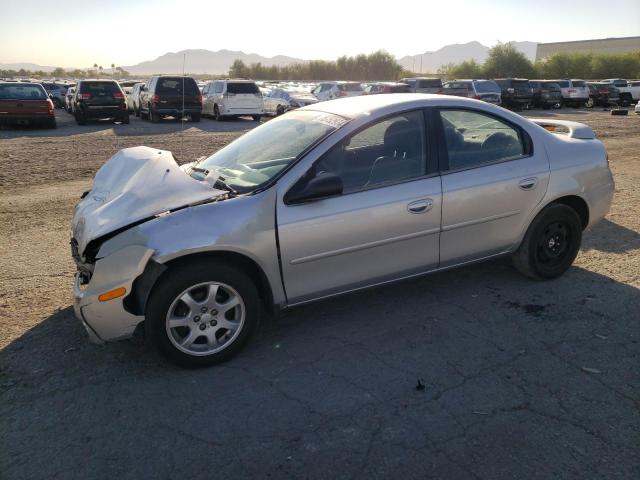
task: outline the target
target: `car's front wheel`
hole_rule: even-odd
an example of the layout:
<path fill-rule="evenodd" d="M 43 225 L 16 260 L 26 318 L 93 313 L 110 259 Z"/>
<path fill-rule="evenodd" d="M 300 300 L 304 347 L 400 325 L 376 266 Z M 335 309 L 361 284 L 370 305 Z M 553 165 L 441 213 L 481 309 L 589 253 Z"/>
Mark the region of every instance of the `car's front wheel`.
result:
<path fill-rule="evenodd" d="M 161 353 L 177 364 L 193 367 L 213 365 L 227 360 L 237 353 L 245 344 L 257 327 L 261 309 L 260 299 L 255 285 L 243 271 L 225 263 L 200 261 L 185 263 L 168 271 L 153 291 L 146 312 L 146 328 L 150 338 Z"/>
<path fill-rule="evenodd" d="M 514 265 L 522 273 L 532 278 L 539 279 L 551 279 L 560 276 L 571 266 L 577 255 L 581 244 L 582 230 L 581 220 L 576 211 L 567 205 L 559 204 L 551 204 L 541 211 L 532 222 L 519 248 L 513 256 Z"/>

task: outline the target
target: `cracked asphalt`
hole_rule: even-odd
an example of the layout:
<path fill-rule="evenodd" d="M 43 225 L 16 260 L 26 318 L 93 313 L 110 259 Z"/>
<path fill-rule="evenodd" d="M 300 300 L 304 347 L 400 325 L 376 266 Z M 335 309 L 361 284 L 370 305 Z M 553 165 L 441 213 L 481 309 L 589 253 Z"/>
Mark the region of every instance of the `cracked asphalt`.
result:
<path fill-rule="evenodd" d="M 588 122 L 607 145 L 617 186 L 613 208 L 608 218 L 585 233 L 583 247 L 574 267 L 561 279 L 536 283 L 517 274 L 505 259 L 454 270 L 292 309 L 277 319 L 267 319 L 250 345 L 232 361 L 211 369 L 187 370 L 169 365 L 142 342 L 123 342 L 102 346 L 90 345 L 70 306 L 73 266 L 68 251 L 68 229 L 73 203 L 90 182 L 89 175 L 118 148 L 137 142 L 185 150 L 184 159 L 206 154 L 255 124 L 248 121 L 219 125 L 207 119 L 178 137 L 176 123 L 157 126 L 132 120 L 130 136 L 125 126 L 76 128 L 60 113 L 60 131 L 0 131 L 0 316 L 0 479 L 284 478 L 339 479 L 434 478 L 451 479 L 640 479 L 640 117 L 611 117 L 606 112 L 562 111 L 554 116 Z"/>

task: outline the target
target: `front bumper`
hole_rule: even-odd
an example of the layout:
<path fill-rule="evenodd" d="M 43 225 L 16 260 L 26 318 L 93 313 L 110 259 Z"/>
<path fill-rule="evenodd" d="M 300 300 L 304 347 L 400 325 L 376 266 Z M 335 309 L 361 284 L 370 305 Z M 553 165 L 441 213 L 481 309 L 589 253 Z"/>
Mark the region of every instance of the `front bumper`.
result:
<path fill-rule="evenodd" d="M 106 257 L 99 259 L 96 263 L 90 280 L 86 285 L 82 285 L 80 272 L 76 273 L 74 285 L 74 311 L 76 316 L 84 325 L 89 335 L 90 340 L 96 343 L 118 340 L 131 337 L 138 324 L 143 321 L 144 317 L 131 314 L 125 309 L 123 301 L 131 292 L 133 281 L 143 272 L 146 265 L 153 254 L 153 250 L 143 246 L 134 245 L 123 248 Z M 124 296 L 107 301 L 101 302 L 98 298 L 101 294 L 123 286 L 127 290 Z"/>

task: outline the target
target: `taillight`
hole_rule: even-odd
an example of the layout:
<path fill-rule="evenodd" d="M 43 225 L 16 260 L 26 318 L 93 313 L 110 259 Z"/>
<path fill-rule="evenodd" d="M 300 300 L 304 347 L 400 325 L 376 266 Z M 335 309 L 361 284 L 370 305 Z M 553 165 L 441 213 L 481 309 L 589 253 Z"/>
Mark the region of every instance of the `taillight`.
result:
<path fill-rule="evenodd" d="M 482 99 L 481 98 L 481 96 L 477 95 L 473 95 L 472 98 L 478 100 Z"/>
<path fill-rule="evenodd" d="M 196 101 L 201 104 L 202 104 L 203 98 L 204 97 L 200 94 L 196 95 Z"/>
<path fill-rule="evenodd" d="M 598 91 L 599 93 L 603 94 L 607 94 L 609 93 L 609 89 L 605 87 L 598 89 Z"/>
<path fill-rule="evenodd" d="M 54 105 L 51 99 L 48 99 L 47 102 L 48 112 L 49 114 L 53 114 L 54 112 Z"/>
<path fill-rule="evenodd" d="M 116 91 L 118 92 L 114 92 L 113 95 L 114 98 L 124 98 L 124 94 L 122 92 Z"/>
<path fill-rule="evenodd" d="M 81 100 L 87 100 L 91 98 L 93 96 L 89 93 L 81 93 L 78 95 Z"/>
<path fill-rule="evenodd" d="M 158 95 L 153 95 L 152 98 L 152 102 L 155 103 L 159 103 L 160 101 L 160 96 Z"/>

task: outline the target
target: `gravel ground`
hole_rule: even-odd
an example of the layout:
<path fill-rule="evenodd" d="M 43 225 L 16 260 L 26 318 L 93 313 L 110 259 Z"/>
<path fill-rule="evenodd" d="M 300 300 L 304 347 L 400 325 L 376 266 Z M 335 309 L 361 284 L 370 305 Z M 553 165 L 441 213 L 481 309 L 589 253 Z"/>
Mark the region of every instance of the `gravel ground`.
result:
<path fill-rule="evenodd" d="M 99 166 L 120 148 L 142 144 L 171 150 L 184 161 L 212 152 L 255 125 L 252 121 L 186 123 L 182 137 L 179 124 L 170 121 L 155 125 L 132 118 L 131 125 L 96 124 L 78 128 L 64 112 L 59 113 L 59 130 L 0 130 L 0 478 L 356 478 L 531 479 L 640 478 L 640 116 L 614 117 L 601 111 L 566 110 L 531 113 L 589 123 L 607 146 L 617 188 L 612 211 L 604 221 L 585 233 L 583 247 L 574 267 L 562 279 L 535 283 L 516 274 L 504 259 L 297 308 L 263 325 L 260 333 L 242 354 L 224 366 L 192 371 L 169 366 L 144 345 L 124 342 L 102 346 L 90 345 L 70 306 L 73 265 L 67 248 L 71 209 Z"/>

